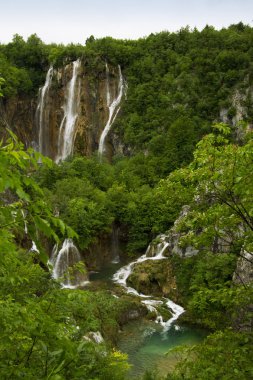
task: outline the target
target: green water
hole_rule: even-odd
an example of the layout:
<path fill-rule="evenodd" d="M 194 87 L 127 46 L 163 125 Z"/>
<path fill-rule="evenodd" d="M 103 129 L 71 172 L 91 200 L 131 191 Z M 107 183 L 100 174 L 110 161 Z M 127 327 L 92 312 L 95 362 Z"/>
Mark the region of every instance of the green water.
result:
<path fill-rule="evenodd" d="M 160 325 L 150 322 L 140 322 L 129 323 L 124 329 L 120 336 L 118 347 L 121 351 L 128 354 L 129 362 L 132 366 L 132 367 L 129 373 L 129 379 L 134 379 L 140 377 L 148 370 L 150 371 L 154 370 L 158 372 L 162 375 L 166 375 L 168 372 L 172 371 L 176 364 L 182 357 L 182 353 L 168 352 L 169 350 L 181 345 L 191 345 L 200 342 L 206 336 L 206 332 L 199 329 L 187 327 L 180 327 L 176 325 L 172 326 L 170 330 L 164 333 Z"/>
<path fill-rule="evenodd" d="M 94 282 L 99 281 L 107 283 L 112 283 L 112 280 L 113 274 L 117 272 L 121 267 L 125 265 L 121 262 L 119 263 L 108 263 L 105 267 L 104 265 L 103 269 L 97 272 L 90 273 L 89 276 L 90 281 Z"/>
<path fill-rule="evenodd" d="M 141 378 L 145 371 L 149 371 L 156 370 L 159 374 L 164 375 L 173 370 L 177 362 L 182 358 L 182 354 L 178 353 L 168 352 L 169 350 L 181 345 L 191 345 L 199 342 L 203 340 L 207 333 L 203 330 L 187 326 L 178 326 L 176 322 L 167 332 L 163 332 L 162 326 L 152 321 L 138 320 L 127 324 L 119 335 L 118 348 L 123 352 L 128 354 L 129 362 L 132 366 L 129 372 L 129 380 Z M 90 279 L 92 283 L 98 286 L 113 289 L 112 275 L 125 264 L 121 263 L 114 264 L 110 263 L 99 272 L 90 274 Z"/>

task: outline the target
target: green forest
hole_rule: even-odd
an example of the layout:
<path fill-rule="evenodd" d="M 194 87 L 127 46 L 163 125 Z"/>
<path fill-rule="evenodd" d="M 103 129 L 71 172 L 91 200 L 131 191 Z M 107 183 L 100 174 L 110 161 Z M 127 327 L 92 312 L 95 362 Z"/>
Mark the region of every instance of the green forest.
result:
<path fill-rule="evenodd" d="M 128 322 L 125 316 L 132 310 L 138 310 L 141 319 L 155 319 L 136 298 L 117 289 L 117 296 L 108 288 L 62 289 L 60 282 L 53 279 L 48 259 L 53 246 L 67 238 L 73 239 L 80 250 L 87 250 L 118 227 L 125 258 L 128 263 L 143 254 L 152 240 L 174 228 L 180 237 L 179 246 L 183 250 L 190 246 L 199 251 L 192 257 L 168 256 L 176 279 L 177 296 L 175 300 L 187 310 L 179 319 L 179 323 L 201 327 L 208 332 L 200 344 L 176 347 L 174 351 L 179 358 L 173 369 L 163 376 L 157 368 L 142 375 L 141 380 L 249 380 L 253 378 L 252 289 L 253 215 L 253 27 L 241 23 L 219 30 L 207 25 L 203 30 L 184 28 L 175 33 L 163 32 L 136 40 L 117 40 L 110 37 L 95 39 L 92 35 L 81 45 L 44 44 L 35 33 L 26 40 L 15 34 L 11 43 L 0 45 L 0 250 L 0 295 L 0 379 L 97 380 L 128 380 L 130 365 L 126 354 L 117 347 L 119 333 Z M 24 99 L 35 101 L 40 87 L 44 84 L 49 65 L 59 68 L 77 59 L 82 58 L 94 84 L 100 80 L 105 61 L 115 66 L 120 65 L 127 82 L 127 94 L 112 128 L 124 147 L 123 153 L 113 155 L 111 160 L 99 158 L 96 151 L 88 157 L 76 154 L 57 164 L 18 139 L 18 130 L 5 117 L 4 111 L 8 104 Z M 101 345 L 84 338 L 88 333 L 101 331 L 104 340 Z M 186 204 L 188 211 L 177 219 Z M 85 262 L 81 270 L 88 271 Z M 32 250 L 32 241 L 38 248 Z"/>

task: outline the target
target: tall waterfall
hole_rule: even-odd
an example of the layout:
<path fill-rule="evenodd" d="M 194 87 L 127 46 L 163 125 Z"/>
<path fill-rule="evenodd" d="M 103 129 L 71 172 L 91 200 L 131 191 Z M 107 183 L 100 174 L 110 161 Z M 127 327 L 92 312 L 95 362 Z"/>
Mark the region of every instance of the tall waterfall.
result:
<path fill-rule="evenodd" d="M 78 80 L 78 75 L 79 69 L 81 65 L 81 60 L 79 59 L 73 63 L 73 72 L 72 77 L 67 87 L 66 101 L 63 108 L 64 114 L 60 127 L 58 139 L 58 154 L 56 160 L 57 163 L 65 159 L 72 154 L 75 134 L 75 128 L 76 120 L 78 116 L 78 109 L 80 101 L 80 80 Z"/>
<path fill-rule="evenodd" d="M 47 154 L 47 148 L 45 138 L 46 133 L 49 126 L 49 114 L 48 110 L 46 106 L 48 98 L 48 94 L 51 86 L 53 75 L 53 68 L 51 65 L 47 73 L 45 82 L 44 86 L 40 88 L 39 92 L 38 101 L 38 105 L 36 111 L 36 120 L 38 131 L 38 148 L 39 152 L 43 154 Z"/>
<path fill-rule="evenodd" d="M 62 247 L 58 253 L 58 246 L 56 245 L 53 250 L 51 257 L 50 262 L 53 267 L 53 271 L 52 276 L 56 279 L 60 279 L 61 283 L 64 288 L 71 288 L 73 289 L 86 284 L 88 282 L 86 273 L 82 273 L 82 271 L 76 266 L 82 262 L 81 255 L 71 239 L 65 239 L 63 243 Z"/>
<path fill-rule="evenodd" d="M 114 282 L 124 287 L 127 293 L 135 295 L 141 298 L 141 302 L 152 312 L 156 313 L 156 322 L 161 324 L 164 328 L 164 331 L 168 330 L 173 322 L 181 315 L 184 311 L 183 307 L 166 298 L 162 300 L 155 300 L 150 298 L 152 297 L 140 293 L 135 289 L 127 285 L 127 279 L 131 274 L 135 265 L 142 262 L 149 260 L 157 260 L 166 259 L 164 253 L 169 244 L 166 240 L 166 235 L 160 235 L 158 240 L 162 241 L 157 245 L 156 250 L 150 245 L 147 250 L 145 254 L 140 257 L 135 261 L 123 267 L 116 272 L 113 277 Z M 168 321 L 164 321 L 162 316 L 161 316 L 156 308 L 164 304 L 172 311 L 172 316 Z M 149 255 L 152 254 L 152 256 Z"/>
<path fill-rule="evenodd" d="M 120 109 L 120 103 L 123 95 L 124 89 L 124 82 L 121 70 L 121 68 L 118 64 L 119 78 L 118 89 L 118 93 L 115 98 L 111 100 L 110 86 L 109 79 L 109 69 L 107 63 L 106 65 L 106 93 L 107 105 L 109 109 L 109 116 L 106 124 L 100 137 L 99 143 L 99 147 L 98 152 L 100 156 L 102 156 L 105 150 L 105 140 L 108 133 Z"/>
<path fill-rule="evenodd" d="M 107 62 L 106 65 L 106 94 L 107 106 L 109 109 L 111 102 L 110 85 L 110 73 L 109 68 Z"/>

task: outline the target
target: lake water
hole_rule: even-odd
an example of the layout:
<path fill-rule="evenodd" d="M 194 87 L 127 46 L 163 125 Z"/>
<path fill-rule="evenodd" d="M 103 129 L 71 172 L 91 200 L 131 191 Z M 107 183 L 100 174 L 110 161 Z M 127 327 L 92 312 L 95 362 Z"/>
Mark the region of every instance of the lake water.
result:
<path fill-rule="evenodd" d="M 177 352 L 170 352 L 173 348 L 184 345 L 191 345 L 202 341 L 207 334 L 204 330 L 199 329 L 187 326 L 179 326 L 176 324 L 171 327 L 167 332 L 163 332 L 161 326 L 153 322 L 139 322 L 133 322 L 126 325 L 120 335 L 118 346 L 121 351 L 128 354 L 129 362 L 132 366 L 132 367 L 129 373 L 129 379 L 133 379 L 137 378 L 145 373 L 145 371 L 155 371 L 162 375 L 164 375 L 173 370 L 177 362 L 183 357 L 183 353 Z"/>
<path fill-rule="evenodd" d="M 140 320 L 131 322 L 124 326 L 123 330 L 119 335 L 118 348 L 123 352 L 128 354 L 129 362 L 132 366 L 129 372 L 129 379 L 137 379 L 143 375 L 147 371 L 155 371 L 162 375 L 165 375 L 172 370 L 183 355 L 183 353 L 177 352 L 170 352 L 173 348 L 184 345 L 192 345 L 202 341 L 207 334 L 206 331 L 189 326 L 179 326 L 176 321 L 168 331 L 164 332 L 162 326 L 153 321 Z M 99 272 L 90 274 L 90 278 L 91 282 L 96 283 L 100 287 L 113 288 L 112 276 L 124 264 L 120 263 L 115 264 L 111 263 L 105 267 Z"/>

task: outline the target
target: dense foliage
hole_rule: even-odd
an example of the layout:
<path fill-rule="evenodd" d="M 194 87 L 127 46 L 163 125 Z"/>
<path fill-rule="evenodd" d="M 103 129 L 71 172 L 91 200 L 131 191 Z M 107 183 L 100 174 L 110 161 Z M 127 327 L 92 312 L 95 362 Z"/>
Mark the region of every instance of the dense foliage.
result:
<path fill-rule="evenodd" d="M 74 238 L 81 249 L 85 249 L 104 235 L 109 235 L 113 225 L 120 226 L 121 238 L 126 244 L 128 254 L 143 253 L 151 239 L 170 228 L 184 205 L 189 205 L 189 210 L 177 225 L 181 247 L 191 245 L 201 251 L 198 255 L 187 259 L 172 258 L 180 299 L 187 309 L 185 320 L 207 327 L 211 332 L 206 341 L 190 350 L 173 374 L 169 374 L 167 379 L 182 380 L 249 379 L 253 376 L 252 363 L 252 286 L 243 279 L 237 285 L 233 279 L 238 260 L 246 252 L 251 255 L 253 243 L 252 174 L 253 153 L 252 136 L 248 127 L 252 121 L 253 29 L 240 23 L 218 31 L 208 26 L 201 31 L 185 28 L 176 33 L 164 32 L 136 41 L 88 38 L 85 46 L 45 44 L 34 34 L 26 40 L 16 34 L 10 44 L 0 46 L 0 84 L 5 102 L 15 97 L 25 96 L 34 97 L 43 81 L 49 65 L 60 66 L 81 56 L 94 77 L 104 70 L 104 60 L 114 65 L 120 64 L 128 84 L 128 96 L 122 107 L 120 116 L 115 123 L 115 129 L 128 153 L 128 157 L 113 157 L 113 163 L 101 162 L 95 157 L 75 157 L 57 165 L 42 157 L 42 165 L 38 165 L 39 155 L 32 150 L 25 151 L 14 135 L 0 146 L 0 269 L 1 273 L 0 302 L 0 374 L 2 379 L 124 379 L 127 368 L 125 356 L 105 345 L 95 345 L 82 337 L 90 331 L 101 331 L 107 341 L 113 342 L 119 327 L 120 314 L 128 308 L 127 302 L 115 298 L 105 291 L 96 292 L 60 290 L 58 284 L 52 281 L 46 268 L 46 245 L 68 236 Z M 212 122 L 220 118 L 220 111 L 229 125 L 217 124 L 211 129 Z M 237 125 L 237 113 L 242 107 L 245 124 Z M 31 251 L 32 241 L 36 243 L 39 251 Z M 145 380 L 157 378 L 156 374 L 147 374 Z"/>
<path fill-rule="evenodd" d="M 174 193 L 174 183 L 170 188 L 165 181 L 152 188 L 146 181 L 146 173 L 141 161 L 136 158 L 132 160 L 120 160 L 113 166 L 106 163 L 101 163 L 97 158 L 77 157 L 70 161 L 65 162 L 60 165 L 53 165 L 49 169 L 43 166 L 36 176 L 40 186 L 44 188 L 55 212 L 59 212 L 62 219 L 78 232 L 80 247 L 85 248 L 91 243 L 96 241 L 103 233 L 110 233 L 112 224 L 121 225 L 121 229 L 125 231 L 127 242 L 127 249 L 128 253 L 142 252 L 147 246 L 151 239 L 155 237 L 159 232 L 167 230 L 173 223 L 187 195 L 188 190 L 178 195 L 173 204 L 170 201 L 170 194 Z"/>
<path fill-rule="evenodd" d="M 240 145 L 235 143 L 230 138 L 231 129 L 222 123 L 214 126 L 213 133 L 207 135 L 198 143 L 192 163 L 184 168 L 179 169 L 153 187 L 145 183 L 145 174 L 131 172 L 131 160 L 119 160 L 113 166 L 98 162 L 96 158 L 75 158 L 58 166 L 52 167 L 49 172 L 45 167 L 37 174 L 40 184 L 49 188 L 48 193 L 56 207 L 62 207 L 61 214 L 66 222 L 77 229 L 83 241 L 87 243 L 100 232 L 109 229 L 112 221 L 128 228 L 128 252 L 144 249 L 148 236 L 153 233 L 163 232 L 170 227 L 184 204 L 189 204 L 189 210 L 176 226 L 181 236 L 181 247 L 191 245 L 200 250 L 199 255 L 186 259 L 173 257 L 173 264 L 177 279 L 177 284 L 181 299 L 187 310 L 184 320 L 196 323 L 213 331 L 221 331 L 213 335 L 200 347 L 194 347 L 187 361 L 179 365 L 178 374 L 170 375 L 178 379 L 194 379 L 206 375 L 208 380 L 215 379 L 219 376 L 249 378 L 252 372 L 250 344 L 252 337 L 246 330 L 251 330 L 252 312 L 249 304 L 253 297 L 252 286 L 241 279 L 241 283 L 235 285 L 233 278 L 238 259 L 245 251 L 252 252 L 253 237 L 252 232 L 252 187 L 253 183 L 252 170 L 253 149 L 251 133 L 245 131 Z M 210 361 L 209 354 L 218 355 L 217 361 L 213 361 L 210 370 L 206 372 L 203 366 Z M 230 369 L 220 368 L 220 362 L 224 361 L 228 367 L 231 356 L 236 357 Z M 231 341 L 231 351 L 228 356 L 226 348 Z M 241 346 L 245 347 L 241 354 L 235 354 Z M 195 357 L 193 366 L 192 355 Z M 78 208 L 73 207 L 77 202 Z"/>
<path fill-rule="evenodd" d="M 54 217 L 45 200 L 44 195 L 30 174 L 37 168 L 38 154 L 31 150 L 25 152 L 21 144 L 17 143 L 13 135 L 8 142 L 0 146 L 0 168 L 1 172 L 0 193 L 1 206 L 0 211 L 0 269 L 1 275 L 0 300 L 0 378 L 5 379 L 81 379 L 122 379 L 128 367 L 126 363 L 125 356 L 102 345 L 97 345 L 84 339 L 85 332 L 100 330 L 109 340 L 118 329 L 117 321 L 119 314 L 126 306 L 105 292 L 94 294 L 83 291 L 70 292 L 60 290 L 58 285 L 51 280 L 49 273 L 39 265 L 41 261 L 46 264 L 42 246 L 43 236 L 57 240 L 66 234 L 73 237 L 77 235 L 58 218 Z M 31 249 L 32 240 L 37 242 L 40 252 Z M 44 165 L 50 162 L 43 159 Z"/>
<path fill-rule="evenodd" d="M 230 129 L 222 124 L 214 127 L 213 133 L 206 136 L 200 141 L 194 154 L 194 160 L 188 167 L 176 171 L 165 181 L 170 182 L 177 178 L 178 191 L 183 188 L 193 189 L 189 210 L 179 222 L 177 228 L 181 235 L 181 245 L 191 245 L 200 250 L 199 255 L 183 260 L 174 256 L 174 263 L 178 287 L 187 309 L 186 320 L 203 325 L 216 332 L 210 335 L 204 343 L 187 351 L 185 360 L 180 363 L 177 370 L 174 374 L 168 375 L 167 379 L 235 379 L 239 378 L 249 379 L 253 376 L 252 355 L 252 306 L 253 292 L 252 283 L 246 275 L 245 262 L 252 272 L 252 245 L 253 241 L 252 228 L 253 215 L 252 210 L 252 188 L 253 182 L 252 169 L 253 152 L 252 137 L 249 131 L 242 146 L 230 142 L 228 138 Z M 237 267 L 239 258 L 244 261 L 244 272 Z M 233 279 L 238 274 L 237 282 Z"/>

